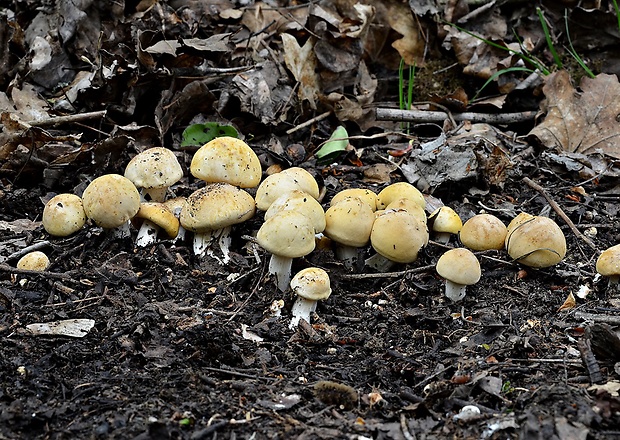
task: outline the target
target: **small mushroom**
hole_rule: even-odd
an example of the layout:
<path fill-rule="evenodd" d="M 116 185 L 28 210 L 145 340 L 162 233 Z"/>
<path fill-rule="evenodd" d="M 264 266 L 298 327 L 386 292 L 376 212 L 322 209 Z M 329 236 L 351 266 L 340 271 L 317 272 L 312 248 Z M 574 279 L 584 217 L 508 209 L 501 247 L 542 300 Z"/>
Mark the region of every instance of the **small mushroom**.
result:
<path fill-rule="evenodd" d="M 326 271 L 320 268 L 314 267 L 310 267 L 300 271 L 294 276 L 290 282 L 291 290 L 298 296 L 291 310 L 292 318 L 288 328 L 296 328 L 302 318 L 310 324 L 310 315 L 316 310 L 317 301 L 326 299 L 331 295 L 330 278 Z"/>
<path fill-rule="evenodd" d="M 410 199 L 414 201 L 424 209 L 426 205 L 426 202 L 421 192 L 414 186 L 407 182 L 398 182 L 393 184 L 389 185 L 379 192 L 378 197 L 377 209 L 384 209 L 392 202 L 397 199 L 406 198 Z"/>
<path fill-rule="evenodd" d="M 559 226 L 551 218 L 540 216 L 531 216 L 531 218 L 526 218 L 512 229 L 507 235 L 505 243 L 506 249 L 511 258 L 520 263 L 526 266 L 538 268 L 542 268 L 549 267 L 558 263 L 564 258 L 567 249 L 565 236 Z"/>
<path fill-rule="evenodd" d="M 128 221 L 137 213 L 140 207 L 140 196 L 135 186 L 129 179 L 117 174 L 107 174 L 99 177 L 93 180 L 86 188 L 82 196 L 82 200 L 86 216 L 99 226 L 105 229 L 113 229 L 118 237 L 124 237 L 129 236 L 129 225 Z"/>
<path fill-rule="evenodd" d="M 295 190 L 299 190 L 308 194 L 312 197 L 318 200 L 319 196 L 319 191 L 318 184 L 312 175 L 307 171 L 301 168 L 293 167 L 268 176 L 258 186 L 255 198 L 257 210 L 266 211 L 276 199 Z"/>
<path fill-rule="evenodd" d="M 271 254 L 269 265 L 269 273 L 275 276 L 278 289 L 284 291 L 288 288 L 291 277 L 291 268 L 293 259 L 304 256 L 312 252 L 316 246 L 314 228 L 310 220 L 304 215 L 296 211 L 280 211 L 261 225 L 256 237 L 259 245 Z"/>
<path fill-rule="evenodd" d="M 124 176 L 133 182 L 136 187 L 141 189 L 141 195 L 143 200 L 158 202 L 164 202 L 167 189 L 183 177 L 183 171 L 176 157 L 172 151 L 164 147 L 154 147 L 143 151 L 132 158 L 126 167 Z"/>
<path fill-rule="evenodd" d="M 63 193 L 55 196 L 47 202 L 43 210 L 42 221 L 45 230 L 51 235 L 61 237 L 69 236 L 82 228 L 86 221 L 86 216 L 81 198 L 73 194 Z"/>
<path fill-rule="evenodd" d="M 464 298 L 466 294 L 466 287 L 478 282 L 481 276 L 481 270 L 479 262 L 475 255 L 469 250 L 465 248 L 457 248 L 446 251 L 438 260 L 436 266 L 437 273 L 446 280 L 445 296 L 454 301 L 458 301 Z"/>
<path fill-rule="evenodd" d="M 503 248 L 507 233 L 507 229 L 505 225 L 500 219 L 493 215 L 484 213 L 475 215 L 466 221 L 463 225 L 459 234 L 459 238 L 464 246 L 475 251 L 492 250 L 498 250 Z"/>
<path fill-rule="evenodd" d="M 434 234 L 435 241 L 444 244 L 448 243 L 451 235 L 459 233 L 463 225 L 462 221 L 457 213 L 449 206 L 443 206 L 436 209 L 429 217 L 429 223 L 432 224 L 432 230 Z"/>
<path fill-rule="evenodd" d="M 33 251 L 26 254 L 19 259 L 16 266 L 17 268 L 22 270 L 39 271 L 45 271 L 49 267 L 50 263 L 49 259 L 46 254 L 40 251 Z"/>
<path fill-rule="evenodd" d="M 603 251 L 598 258 L 596 262 L 596 270 L 599 274 L 608 278 L 610 287 L 618 288 L 620 277 L 620 244 L 611 247 Z"/>
<path fill-rule="evenodd" d="M 334 195 L 330 202 L 330 206 L 332 206 L 339 202 L 348 197 L 358 197 L 363 201 L 367 203 L 373 212 L 377 210 L 377 205 L 378 201 L 377 194 L 371 190 L 367 189 L 359 188 L 349 188 L 340 191 Z"/>
<path fill-rule="evenodd" d="M 294 190 L 289 193 L 284 194 L 274 201 L 267 210 L 264 215 L 264 219 L 267 220 L 282 211 L 291 210 L 295 210 L 303 214 L 310 219 L 314 227 L 315 233 L 323 232 L 326 226 L 325 213 L 320 203 L 308 194 L 299 190 Z"/>
<path fill-rule="evenodd" d="M 136 246 L 141 247 L 145 247 L 155 242 L 160 228 L 164 230 L 168 237 L 175 238 L 178 233 L 180 224 L 177 218 L 165 204 L 156 202 L 142 202 L 139 210 L 134 218 L 142 218 L 143 222 L 139 230 L 136 240 Z"/>
<path fill-rule="evenodd" d="M 177 218 L 178 219 L 180 218 L 180 214 L 186 202 L 186 197 L 173 197 L 175 198 L 168 199 L 164 202 L 164 206 L 165 204 Z M 179 241 L 183 241 L 185 238 L 185 228 L 179 224 L 179 229 L 177 235 L 173 239 L 173 244 Z"/>
<path fill-rule="evenodd" d="M 415 200 L 408 198 L 401 198 L 391 201 L 386 207 L 384 211 L 392 210 L 395 211 L 403 210 L 415 216 L 419 220 L 426 224 L 427 218 L 426 214 L 425 209 L 418 204 Z"/>

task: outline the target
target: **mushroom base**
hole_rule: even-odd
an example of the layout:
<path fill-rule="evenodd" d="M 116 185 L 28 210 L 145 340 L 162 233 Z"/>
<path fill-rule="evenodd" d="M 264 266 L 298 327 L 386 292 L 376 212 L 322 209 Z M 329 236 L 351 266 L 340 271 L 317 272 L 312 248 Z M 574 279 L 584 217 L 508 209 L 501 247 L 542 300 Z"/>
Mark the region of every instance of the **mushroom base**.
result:
<path fill-rule="evenodd" d="M 357 261 L 358 255 L 358 247 L 349 246 L 341 244 L 336 244 L 335 253 L 336 257 L 341 261 L 342 261 L 347 268 L 351 268 L 355 267 Z"/>
<path fill-rule="evenodd" d="M 156 242 L 157 236 L 159 229 L 154 223 L 150 221 L 145 219 L 142 224 L 139 230 L 138 235 L 136 239 L 136 246 L 141 247 L 145 247 Z"/>
<path fill-rule="evenodd" d="M 292 316 L 289 326 L 292 329 L 297 327 L 301 319 L 303 319 L 310 324 L 310 316 L 316 309 L 317 301 L 313 300 L 309 300 L 301 297 L 298 297 L 293 306 L 291 310 Z"/>
<path fill-rule="evenodd" d="M 230 260 L 230 245 L 232 240 L 230 236 L 231 231 L 231 227 L 226 227 L 221 229 L 199 233 L 195 233 L 193 243 L 194 254 L 202 258 L 206 255 L 208 255 L 214 258 L 222 264 L 227 264 Z M 221 255 L 216 255 L 215 248 L 219 248 Z M 217 246 L 213 245 L 217 239 Z"/>
<path fill-rule="evenodd" d="M 454 302 L 462 300 L 466 294 L 466 285 L 460 284 L 455 283 L 448 280 L 446 280 L 445 296 Z"/>
<path fill-rule="evenodd" d="M 395 263 L 382 255 L 378 253 L 376 253 L 370 257 L 365 260 L 365 265 L 374 269 L 380 272 L 386 272 L 392 269 Z"/>
<path fill-rule="evenodd" d="M 278 289 L 283 292 L 289 288 L 289 284 L 291 279 L 291 274 L 292 258 L 284 257 L 272 254 L 269 264 L 269 273 L 275 275 Z"/>

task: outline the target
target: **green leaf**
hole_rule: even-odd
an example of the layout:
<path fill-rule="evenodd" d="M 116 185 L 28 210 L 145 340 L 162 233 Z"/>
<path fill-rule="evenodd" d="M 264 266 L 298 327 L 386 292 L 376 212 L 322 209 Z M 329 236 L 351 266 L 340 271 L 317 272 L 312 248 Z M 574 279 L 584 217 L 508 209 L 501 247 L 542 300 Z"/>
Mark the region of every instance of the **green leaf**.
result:
<path fill-rule="evenodd" d="M 182 134 L 183 140 L 181 144 L 182 147 L 198 145 L 200 146 L 218 137 L 227 136 L 238 138 L 238 132 L 234 127 L 227 125 L 222 125 L 216 122 L 208 122 L 201 124 L 194 124 L 187 127 Z"/>
<path fill-rule="evenodd" d="M 328 162 L 337 158 L 344 151 L 345 151 L 349 143 L 348 140 L 348 134 L 344 126 L 339 126 L 332 134 L 327 142 L 315 153 L 321 163 Z"/>

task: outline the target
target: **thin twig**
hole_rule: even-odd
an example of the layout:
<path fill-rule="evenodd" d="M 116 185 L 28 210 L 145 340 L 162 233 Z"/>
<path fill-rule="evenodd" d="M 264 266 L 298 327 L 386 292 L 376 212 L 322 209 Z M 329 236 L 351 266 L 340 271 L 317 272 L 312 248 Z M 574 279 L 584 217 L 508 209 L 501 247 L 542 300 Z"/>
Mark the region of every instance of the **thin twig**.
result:
<path fill-rule="evenodd" d="M 331 111 L 328 111 L 304 122 L 286 131 L 286 134 L 291 134 L 299 130 L 309 126 L 315 123 L 327 118 L 331 113 Z"/>
<path fill-rule="evenodd" d="M 604 323 L 615 325 L 620 325 L 620 315 L 596 314 L 578 311 L 574 313 L 575 318 L 585 321 L 589 321 L 593 322 Z"/>
<path fill-rule="evenodd" d="M 0 264 L 0 271 L 23 275 L 32 275 L 41 277 L 45 278 L 49 278 L 65 280 L 76 281 L 72 276 L 64 273 L 59 273 L 47 271 L 39 271 L 25 270 L 19 269 L 9 266 L 5 264 Z"/>
<path fill-rule="evenodd" d="M 445 112 L 433 111 L 403 110 L 387 108 L 376 108 L 376 119 L 381 120 L 411 122 L 443 122 L 448 116 Z M 534 119 L 537 113 L 536 111 L 526 111 L 514 113 L 501 113 L 495 114 L 467 112 L 452 114 L 454 120 L 458 122 L 467 120 L 476 123 L 485 122 L 491 124 L 505 124 L 522 122 Z"/>
<path fill-rule="evenodd" d="M 523 180 L 530 187 L 538 192 L 546 199 L 549 204 L 568 226 L 570 228 L 574 235 L 578 237 L 594 250 L 597 251 L 597 247 L 590 239 L 580 232 L 572 221 L 564 212 L 560 207 L 547 193 L 544 188 L 533 181 L 529 177 L 524 177 Z"/>
<path fill-rule="evenodd" d="M 395 272 L 373 273 L 351 274 L 344 274 L 340 276 L 343 279 L 356 279 L 379 278 L 394 278 L 403 276 L 408 274 L 417 273 L 422 273 L 434 269 L 435 265 L 428 265 L 402 271 Z"/>
<path fill-rule="evenodd" d="M 13 253 L 6 257 L 6 261 L 9 261 L 13 259 L 18 259 L 27 254 L 33 251 L 39 250 L 46 247 L 50 246 L 50 242 L 46 240 L 32 244 Z"/>
<path fill-rule="evenodd" d="M 105 117 L 107 113 L 106 109 L 101 111 L 90 112 L 64 116 L 52 117 L 39 121 L 35 120 L 26 122 L 28 125 L 36 127 L 47 127 L 54 126 L 62 124 L 86 121 L 87 120 L 99 119 Z"/>

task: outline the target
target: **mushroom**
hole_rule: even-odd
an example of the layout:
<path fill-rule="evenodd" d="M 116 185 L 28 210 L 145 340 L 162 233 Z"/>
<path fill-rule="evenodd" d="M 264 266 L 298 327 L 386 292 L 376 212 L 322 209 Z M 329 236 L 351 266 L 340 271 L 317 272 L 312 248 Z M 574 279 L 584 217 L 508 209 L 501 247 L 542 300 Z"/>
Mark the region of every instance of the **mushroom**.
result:
<path fill-rule="evenodd" d="M 141 196 L 143 200 L 158 202 L 164 202 L 167 189 L 183 177 L 183 171 L 176 157 L 172 151 L 163 147 L 153 147 L 142 152 L 133 157 L 127 165 L 124 173 L 125 177 L 132 181 L 137 188 L 141 188 Z"/>
<path fill-rule="evenodd" d="M 302 318 L 310 324 L 310 316 L 316 309 L 317 301 L 326 299 L 331 295 L 330 278 L 326 271 L 320 268 L 314 267 L 310 267 L 300 271 L 294 276 L 290 282 L 291 290 L 298 296 L 291 309 L 292 318 L 288 328 L 296 328 Z"/>
<path fill-rule="evenodd" d="M 598 258 L 596 262 L 596 271 L 603 276 L 608 277 L 609 281 L 609 286 L 617 289 L 620 278 L 620 244 L 611 247 L 603 251 Z"/>
<path fill-rule="evenodd" d="M 526 266 L 538 268 L 542 268 L 549 267 L 558 263 L 563 259 L 566 253 L 566 240 L 564 235 L 559 226 L 551 218 L 540 216 L 533 216 L 530 218 L 526 219 L 514 227 L 507 235 L 505 243 L 506 249 L 511 258 Z"/>
<path fill-rule="evenodd" d="M 82 196 L 82 200 L 86 216 L 99 226 L 105 229 L 113 229 L 116 236 L 121 237 L 129 236 L 129 225 L 128 221 L 137 213 L 140 207 L 140 196 L 137 189 L 129 179 L 117 174 L 107 174 L 99 177 L 93 180 L 87 187 Z"/>
<path fill-rule="evenodd" d="M 284 194 L 274 201 L 267 210 L 264 215 L 264 220 L 267 220 L 282 211 L 293 210 L 300 212 L 310 219 L 316 234 L 324 231 L 326 224 L 325 213 L 320 203 L 308 194 L 299 190 L 294 190 Z"/>
<path fill-rule="evenodd" d="M 507 235 L 508 235 L 519 225 L 525 222 L 534 218 L 534 216 L 528 213 L 522 212 L 515 217 L 511 220 L 507 227 Z"/>
<path fill-rule="evenodd" d="M 466 287 L 478 282 L 481 276 L 481 270 L 479 262 L 475 255 L 469 250 L 465 248 L 457 248 L 446 251 L 438 260 L 436 266 L 437 273 L 446 280 L 445 296 L 454 301 L 458 301 L 464 298 L 466 294 Z"/>
<path fill-rule="evenodd" d="M 262 172 L 260 162 L 255 152 L 243 141 L 234 137 L 224 136 L 209 141 L 196 151 L 191 162 L 190 171 L 193 176 L 208 183 L 224 182 L 242 188 L 255 188 L 260 182 Z"/>
<path fill-rule="evenodd" d="M 500 219 L 493 215 L 484 213 L 475 215 L 466 221 L 463 225 L 459 234 L 459 238 L 464 246 L 475 251 L 492 250 L 498 250 L 503 248 L 507 233 L 507 229 L 505 225 Z"/>
<path fill-rule="evenodd" d="M 407 198 L 402 198 L 391 201 L 386 207 L 384 211 L 392 210 L 394 211 L 403 210 L 413 215 L 421 221 L 425 223 L 427 222 L 427 217 L 424 208 L 420 206 L 417 202 L 411 199 Z"/>
<path fill-rule="evenodd" d="M 451 234 L 458 234 L 461 229 L 463 224 L 458 214 L 451 208 L 447 206 L 443 206 L 436 209 L 429 217 L 429 222 L 432 226 L 431 228 L 434 233 L 435 241 L 444 244 L 448 243 Z"/>
<path fill-rule="evenodd" d="M 377 210 L 377 205 L 378 201 L 377 194 L 369 189 L 357 188 L 350 188 L 340 191 L 334 195 L 330 202 L 330 206 L 332 206 L 339 202 L 348 197 L 358 197 L 363 201 L 367 203 L 373 212 Z"/>
<path fill-rule="evenodd" d="M 403 198 L 407 198 L 414 201 L 423 208 L 425 208 L 426 204 L 425 200 L 421 192 L 414 186 L 407 182 L 399 182 L 387 186 L 383 190 L 379 192 L 378 197 L 377 209 L 385 209 L 392 201 Z"/>
<path fill-rule="evenodd" d="M 175 238 L 179 231 L 179 221 L 169 208 L 164 203 L 152 202 L 143 202 L 134 218 L 142 218 L 143 222 L 136 239 L 136 246 L 141 247 L 145 247 L 155 242 L 158 234 L 159 228 L 162 228 L 170 238 Z"/>
<path fill-rule="evenodd" d="M 371 232 L 375 218 L 375 214 L 368 205 L 358 197 L 348 197 L 328 209 L 325 214 L 326 226 L 324 232 L 326 236 L 336 243 L 335 253 L 338 259 L 342 260 L 347 267 L 354 267 L 357 258 L 358 248 L 365 246 L 369 242 Z"/>
<path fill-rule="evenodd" d="M 187 230 L 194 231 L 193 250 L 195 255 L 202 256 L 207 253 L 222 263 L 226 263 L 230 260 L 229 251 L 231 226 L 245 221 L 253 217 L 255 210 L 254 198 L 245 191 L 228 183 L 211 183 L 188 196 L 180 215 L 180 223 Z M 218 244 L 223 255 L 223 259 L 218 258 L 211 250 L 211 242 L 218 239 Z"/>
<path fill-rule="evenodd" d="M 256 237 L 259 245 L 272 254 L 269 263 L 269 273 L 275 275 L 277 285 L 279 290 L 284 291 L 288 288 L 291 277 L 292 260 L 306 255 L 313 251 L 315 247 L 315 234 L 311 221 L 298 211 L 282 211 L 265 221 L 261 226 Z"/>
<path fill-rule="evenodd" d="M 73 194 L 63 193 L 55 196 L 47 202 L 43 210 L 42 221 L 45 230 L 51 235 L 61 237 L 69 236 L 82 228 L 86 221 L 86 216 L 81 198 Z"/>
<path fill-rule="evenodd" d="M 259 185 L 255 196 L 257 210 L 266 211 L 275 200 L 281 196 L 295 190 L 299 190 L 308 194 L 312 197 L 318 200 L 319 196 L 319 190 L 317 182 L 311 174 L 302 168 L 293 167 L 268 176 Z"/>
<path fill-rule="evenodd" d="M 165 204 L 177 218 L 178 219 L 183 208 L 186 202 L 186 197 L 173 197 L 175 198 L 168 199 L 164 202 L 164 206 Z M 179 229 L 177 235 L 173 239 L 173 243 L 184 240 L 185 238 L 185 228 L 179 224 Z"/>
<path fill-rule="evenodd" d="M 378 254 L 366 260 L 366 264 L 380 271 L 385 271 L 395 263 L 410 263 L 417 260 L 419 252 L 428 242 L 429 236 L 426 222 L 419 219 L 414 215 L 404 210 L 386 210 L 377 217 L 373 225 L 370 237 L 371 245 Z"/>
<path fill-rule="evenodd" d="M 49 259 L 46 254 L 40 251 L 33 251 L 26 254 L 19 259 L 16 266 L 17 268 L 22 270 L 39 271 L 45 271 L 49 267 L 50 263 Z"/>

